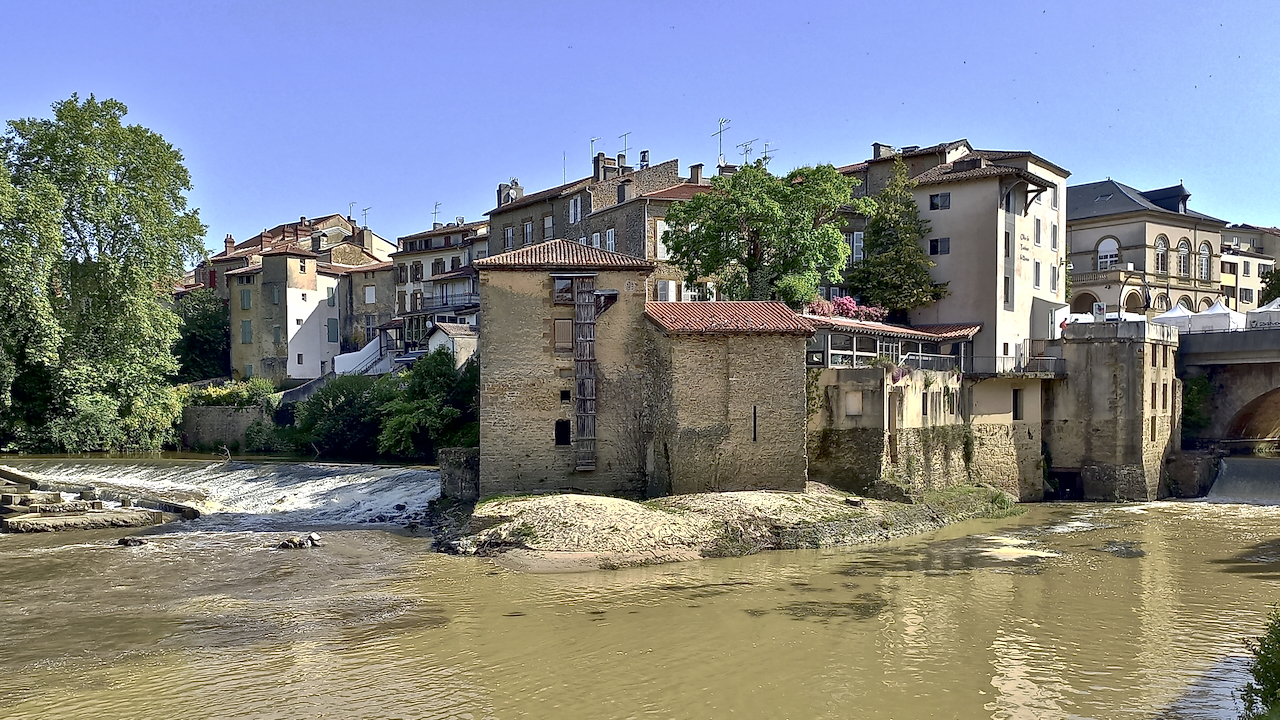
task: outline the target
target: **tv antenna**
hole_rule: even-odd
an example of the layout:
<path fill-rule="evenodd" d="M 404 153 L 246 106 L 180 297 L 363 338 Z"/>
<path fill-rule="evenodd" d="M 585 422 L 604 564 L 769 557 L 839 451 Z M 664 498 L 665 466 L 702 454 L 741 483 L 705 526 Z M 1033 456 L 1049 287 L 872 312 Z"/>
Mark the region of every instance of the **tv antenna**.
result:
<path fill-rule="evenodd" d="M 433 218 L 433 226 L 437 220 L 438 214 L 441 206 L 441 202 L 435 202 L 434 207 L 432 214 Z"/>
<path fill-rule="evenodd" d="M 353 214 L 353 209 L 355 204 L 357 204 L 357 200 L 349 202 L 349 207 L 347 217 L 351 218 Z"/>
<path fill-rule="evenodd" d="M 719 130 L 712 136 L 718 138 L 719 146 L 719 165 L 725 165 L 725 160 L 723 152 L 723 134 L 729 127 L 730 119 L 720 118 L 719 121 Z"/>
<path fill-rule="evenodd" d="M 743 165 L 747 164 L 749 161 L 749 155 L 751 151 L 751 147 L 753 143 L 758 141 L 758 138 L 739 143 L 736 147 L 740 148 L 743 156 Z"/>
<path fill-rule="evenodd" d="M 595 153 L 594 146 L 597 141 L 601 139 L 600 137 L 592 137 L 590 141 L 591 145 L 591 154 L 594 159 Z"/>
<path fill-rule="evenodd" d="M 370 206 L 362 209 L 362 226 L 367 228 L 367 214 L 370 209 L 372 209 L 372 206 Z"/>
<path fill-rule="evenodd" d="M 631 133 L 631 131 L 628 131 L 617 137 L 623 140 L 623 148 L 622 153 L 625 157 L 629 148 L 628 141 L 628 137 Z"/>
<path fill-rule="evenodd" d="M 770 149 L 770 142 L 765 142 L 764 146 L 764 150 L 762 152 L 762 158 L 766 166 L 772 158 L 772 154 L 776 154 L 778 151 L 775 149 Z"/>

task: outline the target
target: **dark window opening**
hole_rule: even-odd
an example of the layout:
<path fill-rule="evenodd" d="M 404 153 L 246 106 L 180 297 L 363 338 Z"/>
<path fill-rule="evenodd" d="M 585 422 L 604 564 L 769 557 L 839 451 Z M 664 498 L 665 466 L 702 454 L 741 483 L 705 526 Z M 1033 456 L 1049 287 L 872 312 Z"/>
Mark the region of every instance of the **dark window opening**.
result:
<path fill-rule="evenodd" d="M 1013 420 L 1018 421 L 1023 420 L 1023 416 L 1022 389 L 1012 389 L 1012 412 Z"/>
<path fill-rule="evenodd" d="M 949 193 L 930 194 L 930 210 L 940 210 L 949 209 L 950 205 L 950 194 Z"/>
<path fill-rule="evenodd" d="M 571 390 L 560 390 L 560 401 L 563 403 L 567 403 L 571 401 Z"/>
<path fill-rule="evenodd" d="M 553 304 L 560 305 L 571 305 L 575 304 L 575 296 L 573 288 L 573 282 L 571 278 L 554 278 L 554 283 Z"/>
<path fill-rule="evenodd" d="M 558 446 L 567 446 L 571 444 L 570 435 L 570 420 L 557 420 L 555 423 L 555 444 Z"/>
<path fill-rule="evenodd" d="M 930 239 L 929 255 L 945 255 L 950 253 L 950 242 L 949 238 Z"/>
<path fill-rule="evenodd" d="M 758 406 L 753 406 L 753 418 L 752 441 L 757 443 L 758 439 Z"/>

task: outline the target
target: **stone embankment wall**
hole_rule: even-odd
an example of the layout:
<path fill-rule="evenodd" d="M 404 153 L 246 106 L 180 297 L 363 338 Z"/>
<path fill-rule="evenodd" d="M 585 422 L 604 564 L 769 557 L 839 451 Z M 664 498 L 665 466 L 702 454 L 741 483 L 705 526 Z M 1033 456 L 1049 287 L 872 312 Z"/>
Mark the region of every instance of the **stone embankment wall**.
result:
<path fill-rule="evenodd" d="M 217 449 L 223 446 L 234 451 L 245 447 L 247 430 L 252 423 L 259 420 L 270 423 L 270 417 L 259 407 L 246 408 L 211 406 L 193 406 L 184 409 L 181 427 L 182 443 L 185 449 Z"/>
<path fill-rule="evenodd" d="M 441 497 L 461 502 L 474 502 L 479 498 L 480 492 L 479 470 L 480 464 L 480 448 L 442 448 L 437 451 L 437 461 L 440 469 L 441 481 Z"/>

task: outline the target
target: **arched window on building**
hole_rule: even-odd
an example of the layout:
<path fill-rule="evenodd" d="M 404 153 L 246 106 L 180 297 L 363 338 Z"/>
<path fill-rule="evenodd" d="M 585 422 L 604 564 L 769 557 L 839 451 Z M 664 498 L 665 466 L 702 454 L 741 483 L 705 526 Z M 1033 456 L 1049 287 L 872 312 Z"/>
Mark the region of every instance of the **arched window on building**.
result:
<path fill-rule="evenodd" d="M 1208 243 L 1204 243 L 1200 246 L 1199 253 L 1199 279 L 1208 281 L 1212 279 L 1212 251 L 1211 247 Z"/>
<path fill-rule="evenodd" d="M 1170 301 L 1168 296 L 1164 294 L 1159 294 L 1155 300 L 1155 309 L 1162 312 L 1166 311 L 1170 309 Z"/>
<path fill-rule="evenodd" d="M 1196 308 L 1195 309 L 1194 303 L 1190 297 L 1183 295 L 1179 300 L 1179 304 L 1188 310 L 1195 312 Z"/>
<path fill-rule="evenodd" d="M 1097 271 L 1104 271 L 1109 269 L 1114 266 L 1119 264 L 1119 250 L 1117 241 L 1113 238 L 1105 238 L 1099 243 L 1097 251 Z"/>
<path fill-rule="evenodd" d="M 1159 274 L 1168 274 L 1168 240 L 1162 235 L 1157 237 L 1155 244 L 1155 272 Z"/>
<path fill-rule="evenodd" d="M 1183 277 L 1190 277 L 1190 243 L 1185 239 L 1180 241 L 1178 249 L 1178 274 Z M 1195 309 L 1189 306 L 1188 309 Z"/>

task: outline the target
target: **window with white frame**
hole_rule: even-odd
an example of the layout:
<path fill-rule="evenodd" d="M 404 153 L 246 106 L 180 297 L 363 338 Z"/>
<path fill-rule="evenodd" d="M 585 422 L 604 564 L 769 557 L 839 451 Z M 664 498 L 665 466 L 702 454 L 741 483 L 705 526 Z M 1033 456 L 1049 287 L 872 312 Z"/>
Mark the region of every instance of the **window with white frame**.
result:
<path fill-rule="evenodd" d="M 930 194 L 930 210 L 945 210 L 950 208 L 950 194 L 949 192 Z"/>
<path fill-rule="evenodd" d="M 1239 301 L 1245 303 L 1254 303 L 1254 290 L 1249 288 L 1239 288 Z"/>
<path fill-rule="evenodd" d="M 543 218 L 543 237 L 544 241 L 553 239 L 553 218 L 550 214 Z"/>
<path fill-rule="evenodd" d="M 372 285 L 366 285 L 364 288 L 364 304 L 374 304 L 376 301 L 376 286 Z"/>
<path fill-rule="evenodd" d="M 1034 245 L 1038 247 L 1042 245 L 1042 220 L 1039 218 L 1034 218 Z"/>
<path fill-rule="evenodd" d="M 664 260 L 669 259 L 670 255 L 666 244 L 663 238 L 668 229 L 668 224 L 662 219 L 655 220 L 655 254 L 657 259 Z"/>
<path fill-rule="evenodd" d="M 1050 277 L 1050 287 L 1051 291 L 1056 292 L 1058 291 L 1059 279 L 1059 268 L 1056 264 L 1051 266 Z"/>
<path fill-rule="evenodd" d="M 1119 249 L 1117 241 L 1113 238 L 1106 238 L 1099 243 L 1097 253 L 1097 271 L 1104 271 L 1109 269 L 1119 263 Z"/>
<path fill-rule="evenodd" d="M 606 231 L 606 236 L 605 249 L 609 251 L 616 251 L 616 234 L 614 228 L 608 228 Z"/>
<path fill-rule="evenodd" d="M 1178 252 L 1178 274 L 1183 277 L 1189 277 L 1190 273 L 1190 255 L 1191 251 L 1189 242 L 1184 239 L 1179 243 Z"/>
<path fill-rule="evenodd" d="M 1035 260 L 1033 266 L 1033 285 L 1036 289 L 1041 287 L 1041 282 L 1042 270 L 1041 261 Z"/>
<path fill-rule="evenodd" d="M 514 243 L 514 229 L 509 226 L 504 228 L 504 247 L 507 251 L 513 249 Z"/>
<path fill-rule="evenodd" d="M 1200 248 L 1199 253 L 1199 277 L 1203 280 L 1211 280 L 1212 252 L 1210 245 L 1207 243 L 1203 243 Z"/>
<path fill-rule="evenodd" d="M 524 246 L 529 246 L 533 244 L 533 223 L 530 221 L 526 221 L 523 225 L 524 234 L 523 241 Z"/>
<path fill-rule="evenodd" d="M 594 248 L 601 248 L 600 236 L 600 232 L 593 232 L 591 236 L 591 246 Z"/>
<path fill-rule="evenodd" d="M 1058 227 L 1056 223 L 1051 223 L 1050 228 L 1050 246 L 1052 250 L 1056 251 L 1059 249 L 1058 234 Z"/>
<path fill-rule="evenodd" d="M 849 263 L 852 264 L 864 259 L 864 245 L 863 240 L 864 236 L 864 232 L 853 232 L 844 234 L 851 251 Z"/>
<path fill-rule="evenodd" d="M 656 281 L 657 300 L 663 302 L 674 301 L 677 299 L 676 294 L 677 281 L 663 280 Z"/>
<path fill-rule="evenodd" d="M 572 198 L 571 197 L 568 208 L 568 223 L 573 224 L 579 222 L 581 219 L 581 196 L 576 196 Z"/>
<path fill-rule="evenodd" d="M 1242 275 L 1246 277 L 1251 276 L 1251 262 L 1245 259 L 1242 263 Z"/>
<path fill-rule="evenodd" d="M 1166 238 L 1163 236 L 1158 236 L 1155 245 L 1155 271 L 1160 274 L 1168 274 L 1168 247 Z"/>

